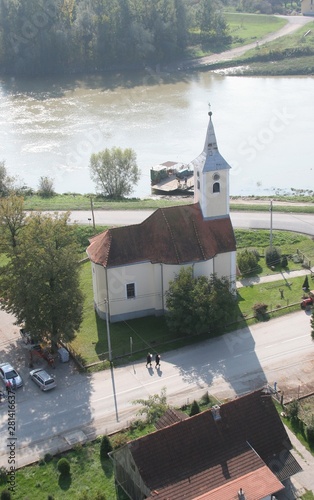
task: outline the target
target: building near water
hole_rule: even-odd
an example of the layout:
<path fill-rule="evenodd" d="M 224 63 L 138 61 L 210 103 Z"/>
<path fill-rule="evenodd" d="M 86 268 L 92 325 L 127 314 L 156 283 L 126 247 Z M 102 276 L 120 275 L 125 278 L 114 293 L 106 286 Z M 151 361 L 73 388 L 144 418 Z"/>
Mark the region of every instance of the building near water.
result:
<path fill-rule="evenodd" d="M 204 147 L 200 155 L 190 163 L 189 168 L 194 170 L 194 204 L 178 206 L 156 210 L 153 214 L 141 223 L 129 226 L 111 228 L 91 238 L 87 253 L 92 265 L 94 301 L 95 307 L 100 317 L 105 318 L 107 314 L 110 321 L 114 322 L 152 315 L 163 315 L 166 309 L 165 295 L 169 287 L 169 282 L 174 279 L 182 267 L 192 267 L 194 276 L 209 276 L 214 273 L 219 277 L 226 276 L 235 288 L 236 263 L 236 243 L 229 213 L 229 165 L 219 152 L 211 114 L 209 111 L 209 120 Z"/>

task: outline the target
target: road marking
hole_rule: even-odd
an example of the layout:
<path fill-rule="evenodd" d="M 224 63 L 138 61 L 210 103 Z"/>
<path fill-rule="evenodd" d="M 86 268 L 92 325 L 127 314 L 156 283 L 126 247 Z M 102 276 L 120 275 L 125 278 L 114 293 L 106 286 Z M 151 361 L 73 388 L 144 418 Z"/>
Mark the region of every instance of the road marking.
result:
<path fill-rule="evenodd" d="M 293 341 L 298 340 L 305 337 L 309 337 L 309 335 L 307 334 L 302 336 L 301 336 L 290 339 L 285 340 L 275 344 L 270 344 L 272 345 L 265 346 L 265 348 L 272 348 L 278 345 L 280 345 L 284 343 L 287 343 Z"/>

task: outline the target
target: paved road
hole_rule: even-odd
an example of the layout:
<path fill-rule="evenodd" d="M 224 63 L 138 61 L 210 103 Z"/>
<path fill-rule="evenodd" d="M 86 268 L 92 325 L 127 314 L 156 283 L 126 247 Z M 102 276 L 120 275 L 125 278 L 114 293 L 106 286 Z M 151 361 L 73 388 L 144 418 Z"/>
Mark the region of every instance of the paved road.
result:
<path fill-rule="evenodd" d="M 146 369 L 145 361 L 124 367 L 87 376 L 76 373 L 71 364 L 59 364 L 56 371 L 58 387 L 50 393 L 42 393 L 28 378 L 27 352 L 18 339 L 17 327 L 11 326 L 16 332 L 10 341 L 3 340 L 1 358 L 13 358 L 25 381 L 25 386 L 16 392 L 16 454 L 18 467 L 24 465 L 43 456 L 45 452 L 55 453 L 68 447 L 77 441 L 124 428 L 135 416 L 135 408 L 131 402 L 138 398 L 145 398 L 160 391 L 162 387 L 166 387 L 170 405 L 180 405 L 201 397 L 207 390 L 221 401 L 260 387 L 267 381 L 272 384 L 276 381 L 287 396 L 295 397 L 313 388 L 314 345 L 310 336 L 310 318 L 303 310 L 293 314 L 214 339 L 195 346 L 167 353 L 163 356 L 160 371 Z M 0 465 L 7 465 L 8 418 L 6 403 L 2 403 L 0 410 Z"/>
<path fill-rule="evenodd" d="M 288 230 L 308 234 L 314 236 L 314 214 L 278 213 L 273 213 L 273 229 L 277 229 Z M 140 223 L 152 214 L 154 210 L 130 211 L 95 211 L 95 223 L 98 225 L 128 225 Z M 230 216 L 234 227 L 248 229 L 270 229 L 270 212 L 231 212 Z M 83 224 L 90 224 L 91 215 L 91 211 L 73 211 L 71 215 L 71 221 Z"/>

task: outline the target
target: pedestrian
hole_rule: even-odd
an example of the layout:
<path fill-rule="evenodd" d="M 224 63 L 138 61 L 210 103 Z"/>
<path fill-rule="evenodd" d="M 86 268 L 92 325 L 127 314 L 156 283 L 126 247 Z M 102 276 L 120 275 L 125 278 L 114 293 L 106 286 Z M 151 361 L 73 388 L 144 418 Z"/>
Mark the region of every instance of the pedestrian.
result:
<path fill-rule="evenodd" d="M 149 364 L 151 368 L 152 366 L 152 354 L 148 353 L 147 355 L 147 359 L 146 368 L 147 368 Z"/>
<path fill-rule="evenodd" d="M 160 366 L 160 361 L 161 357 L 160 354 L 156 354 L 155 359 L 156 364 L 155 367 L 156 368 L 158 369 Z"/>
<path fill-rule="evenodd" d="M 6 384 L 6 388 L 8 394 L 9 393 L 11 389 L 11 382 L 8 380 L 7 379 L 5 386 Z"/>

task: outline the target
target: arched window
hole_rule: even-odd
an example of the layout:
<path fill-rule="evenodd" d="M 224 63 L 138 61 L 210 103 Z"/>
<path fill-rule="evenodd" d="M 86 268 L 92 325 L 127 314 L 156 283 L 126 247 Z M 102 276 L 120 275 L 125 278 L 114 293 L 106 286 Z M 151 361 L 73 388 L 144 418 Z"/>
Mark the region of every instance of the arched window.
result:
<path fill-rule="evenodd" d="M 219 182 L 215 182 L 213 185 L 213 193 L 219 193 L 220 191 L 220 184 Z"/>

